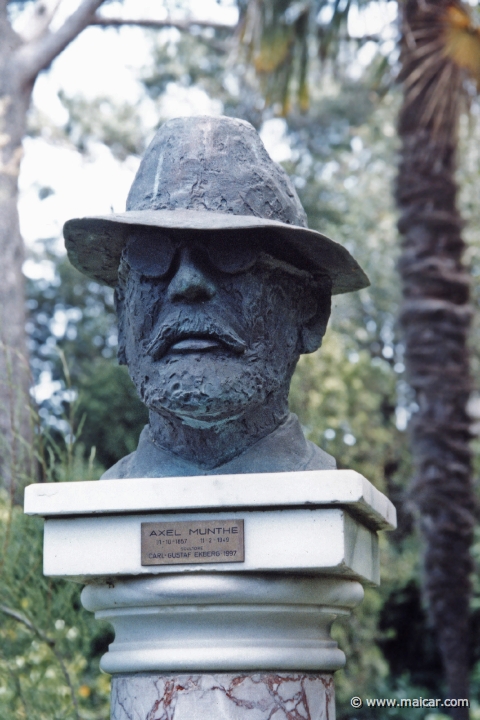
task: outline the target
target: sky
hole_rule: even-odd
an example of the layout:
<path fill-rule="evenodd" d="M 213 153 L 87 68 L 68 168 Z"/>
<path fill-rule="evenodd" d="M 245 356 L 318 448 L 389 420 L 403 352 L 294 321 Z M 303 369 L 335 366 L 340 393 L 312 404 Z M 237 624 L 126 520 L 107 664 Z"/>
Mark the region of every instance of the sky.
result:
<path fill-rule="evenodd" d="M 140 158 L 130 157 L 123 162 L 116 160 L 107 148 L 99 143 L 91 146 L 88 155 L 82 155 L 66 142 L 52 141 L 47 130 L 41 137 L 26 137 L 24 144 L 25 153 L 21 168 L 19 213 L 22 233 L 28 247 L 41 246 L 41 239 L 59 236 L 64 222 L 71 217 L 102 214 L 123 210 L 127 194 L 139 164 Z M 79 94 L 89 99 L 106 95 L 119 102 L 141 103 L 141 115 L 145 127 L 153 129 L 158 121 L 156 106 L 145 97 L 140 80 L 142 71 L 150 63 L 151 41 L 141 28 L 102 29 L 93 27 L 86 30 L 56 59 L 49 71 L 41 74 L 34 89 L 33 105 L 55 125 L 64 125 L 69 115 L 57 96 L 61 89 L 69 96 Z M 211 101 L 204 92 L 194 89 L 188 93 L 170 86 L 162 112 L 163 117 L 197 114 L 222 114 L 221 103 Z M 102 12 L 113 16 L 163 18 L 167 15 L 159 0 L 125 0 L 124 4 L 110 3 Z M 238 14 L 232 1 L 223 0 L 220 6 L 215 0 L 204 0 L 196 4 L 194 16 L 202 20 L 213 19 L 234 25 Z M 31 276 L 43 271 L 28 259 L 24 271 Z M 42 201 L 38 193 L 43 186 L 55 191 Z M 61 8 L 72 11 L 79 2 L 65 0 Z"/>
<path fill-rule="evenodd" d="M 68 218 L 107 213 L 124 210 L 126 197 L 140 160 L 136 157 L 128 157 L 123 163 L 116 160 L 105 146 L 98 143 L 90 147 L 88 155 L 82 155 L 66 142 L 53 141 L 46 130 L 41 137 L 26 138 L 24 146 L 25 154 L 21 169 L 19 210 L 22 234 L 29 248 L 41 248 L 43 238 L 61 237 L 61 228 Z M 140 103 L 141 115 L 144 127 L 153 131 L 158 121 L 158 107 L 146 97 L 140 82 L 141 74 L 150 62 L 152 40 L 141 28 L 104 29 L 93 27 L 85 30 L 55 61 L 49 71 L 41 74 L 34 89 L 33 105 L 55 125 L 64 125 L 69 115 L 57 96 L 61 89 L 70 97 L 78 94 L 90 99 L 106 95 L 118 102 Z M 162 118 L 198 114 L 222 114 L 222 103 L 211 99 L 199 88 L 186 89 L 170 84 L 161 106 Z M 367 33 L 384 33 L 386 42 L 392 42 L 391 23 L 395 16 L 396 2 L 373 2 L 360 14 L 353 14 L 349 29 L 351 34 L 361 36 Z M 126 0 L 107 4 L 100 12 L 114 16 L 166 19 L 168 5 L 175 7 L 175 0 Z M 190 15 L 200 20 L 213 20 L 235 25 L 237 18 L 236 0 L 204 0 L 197 2 L 191 1 Z M 284 119 L 277 118 L 268 121 L 262 129 L 261 136 L 270 154 L 278 162 L 288 159 L 290 152 Z M 75 8 L 80 0 L 63 0 L 55 20 L 58 26 Z M 27 275 L 34 276 L 47 271 L 28 259 L 24 268 Z M 368 62 L 371 50 L 368 43 L 363 48 L 359 63 Z M 38 193 L 42 187 L 51 188 L 54 192 L 41 201 Z M 186 13 L 173 9 L 170 16 L 184 18 Z M 18 17 L 17 28 L 25 21 L 25 13 Z M 171 29 L 162 33 L 178 32 Z M 59 239 L 59 251 L 63 245 Z"/>

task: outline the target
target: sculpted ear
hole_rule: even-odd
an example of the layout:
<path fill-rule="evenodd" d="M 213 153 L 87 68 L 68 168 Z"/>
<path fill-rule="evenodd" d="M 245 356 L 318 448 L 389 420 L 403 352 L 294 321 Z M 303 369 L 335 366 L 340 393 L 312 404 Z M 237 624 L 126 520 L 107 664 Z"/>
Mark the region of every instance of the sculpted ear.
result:
<path fill-rule="evenodd" d="M 114 302 L 118 320 L 118 338 L 117 357 L 120 365 L 127 365 L 126 354 L 124 324 L 124 290 L 117 286 L 114 293 Z"/>
<path fill-rule="evenodd" d="M 305 354 L 314 352 L 321 346 L 331 312 L 331 288 L 330 283 L 325 284 L 315 283 L 315 287 L 308 288 L 304 298 L 305 302 L 304 307 L 304 318 L 300 333 L 300 353 Z"/>

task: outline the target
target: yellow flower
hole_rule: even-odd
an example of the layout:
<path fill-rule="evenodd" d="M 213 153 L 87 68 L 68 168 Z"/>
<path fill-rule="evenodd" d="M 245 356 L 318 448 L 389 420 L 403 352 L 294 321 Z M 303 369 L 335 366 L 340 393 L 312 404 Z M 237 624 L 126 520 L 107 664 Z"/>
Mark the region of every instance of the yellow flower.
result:
<path fill-rule="evenodd" d="M 87 685 L 83 685 L 79 687 L 78 693 L 81 698 L 87 698 L 91 695 L 91 690 L 89 686 Z"/>

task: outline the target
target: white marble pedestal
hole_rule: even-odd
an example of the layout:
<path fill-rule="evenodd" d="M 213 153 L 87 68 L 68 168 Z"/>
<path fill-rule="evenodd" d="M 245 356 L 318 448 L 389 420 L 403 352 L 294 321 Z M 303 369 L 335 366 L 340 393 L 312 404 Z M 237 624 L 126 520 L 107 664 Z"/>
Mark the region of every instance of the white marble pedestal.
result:
<path fill-rule="evenodd" d="M 362 583 L 379 583 L 378 531 L 395 527 L 395 509 L 365 478 L 352 471 L 310 471 L 251 475 L 139 479 L 33 485 L 26 489 L 25 512 L 45 516 L 44 574 L 85 583 L 81 602 L 100 619 L 108 619 L 115 628 L 115 639 L 101 662 L 102 669 L 112 674 L 112 720 L 321 720 L 335 720 L 332 672 L 343 666 L 346 658 L 329 634 L 335 617 L 346 615 L 363 599 Z M 202 553 L 199 546 L 186 553 L 180 529 L 222 525 L 222 521 L 244 526 L 244 552 L 235 559 L 225 550 L 228 536 L 205 538 L 214 552 Z M 162 564 L 150 564 L 156 553 L 147 553 L 141 539 L 141 524 L 152 523 L 161 531 Z"/>

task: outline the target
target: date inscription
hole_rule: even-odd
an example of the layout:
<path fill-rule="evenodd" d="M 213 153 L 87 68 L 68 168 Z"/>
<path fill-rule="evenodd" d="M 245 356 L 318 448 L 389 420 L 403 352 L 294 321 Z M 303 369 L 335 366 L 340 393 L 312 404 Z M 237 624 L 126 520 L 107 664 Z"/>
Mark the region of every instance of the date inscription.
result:
<path fill-rule="evenodd" d="M 160 565 L 221 563 L 244 562 L 244 520 L 203 520 L 197 521 L 150 522 L 141 524 L 141 566 Z"/>

